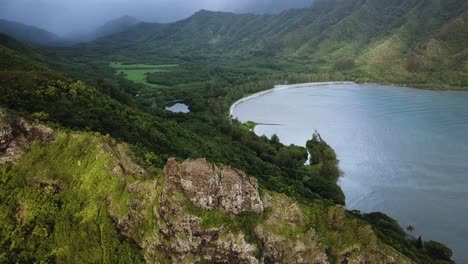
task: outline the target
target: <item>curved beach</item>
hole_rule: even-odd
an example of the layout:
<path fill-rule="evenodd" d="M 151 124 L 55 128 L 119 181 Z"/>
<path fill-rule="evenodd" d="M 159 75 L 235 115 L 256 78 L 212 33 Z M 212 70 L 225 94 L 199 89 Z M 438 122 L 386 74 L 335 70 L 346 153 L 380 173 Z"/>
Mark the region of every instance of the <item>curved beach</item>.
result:
<path fill-rule="evenodd" d="M 300 88 L 314 86 L 330 85 L 349 84 L 355 84 L 355 82 L 346 81 L 342 81 L 340 82 L 318 82 L 306 83 L 287 85 L 275 85 L 274 88 L 256 93 L 249 96 L 243 98 L 237 101 L 230 107 L 229 116 L 229 117 L 233 117 L 234 110 L 236 106 L 242 103 L 257 97 L 276 91 L 288 89 Z"/>

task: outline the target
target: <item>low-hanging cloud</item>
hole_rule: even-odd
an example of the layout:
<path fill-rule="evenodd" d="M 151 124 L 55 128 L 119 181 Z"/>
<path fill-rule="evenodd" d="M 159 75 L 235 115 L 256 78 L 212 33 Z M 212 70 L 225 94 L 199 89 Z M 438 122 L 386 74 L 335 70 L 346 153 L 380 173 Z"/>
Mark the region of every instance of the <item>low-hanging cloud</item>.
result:
<path fill-rule="evenodd" d="M 62 35 L 67 34 L 81 32 L 85 32 L 112 19 L 125 15 L 134 16 L 145 21 L 169 22 L 184 18 L 201 9 L 206 9 L 216 11 L 257 12 L 262 12 L 279 11 L 287 8 L 296 7 L 302 7 L 310 4 L 311 0 L 0 0 L 0 18 L 17 21 L 27 24 L 34 25 Z"/>

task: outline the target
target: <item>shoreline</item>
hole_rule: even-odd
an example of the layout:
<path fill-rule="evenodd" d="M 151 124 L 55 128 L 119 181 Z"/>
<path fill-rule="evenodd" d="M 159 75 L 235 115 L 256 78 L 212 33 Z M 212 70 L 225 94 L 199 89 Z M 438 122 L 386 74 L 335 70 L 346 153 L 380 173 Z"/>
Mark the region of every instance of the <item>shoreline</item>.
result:
<path fill-rule="evenodd" d="M 332 85 L 349 84 L 356 84 L 356 82 L 348 81 L 334 81 L 332 82 L 317 82 L 305 83 L 286 85 L 275 85 L 273 88 L 259 92 L 253 94 L 246 97 L 244 97 L 238 100 L 231 105 L 229 112 L 229 118 L 232 119 L 233 117 L 235 107 L 242 103 L 260 96 L 276 91 L 284 90 L 288 89 L 301 88 L 312 86 Z"/>

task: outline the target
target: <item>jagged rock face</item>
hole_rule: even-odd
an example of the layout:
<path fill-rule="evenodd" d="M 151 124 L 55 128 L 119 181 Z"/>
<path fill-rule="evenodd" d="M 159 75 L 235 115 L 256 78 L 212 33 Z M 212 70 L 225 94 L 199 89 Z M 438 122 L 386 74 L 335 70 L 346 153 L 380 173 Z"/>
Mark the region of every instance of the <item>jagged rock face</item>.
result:
<path fill-rule="evenodd" d="M 267 194 L 264 198 L 265 208 L 270 208 L 271 211 L 267 220 L 256 228 L 256 233 L 263 242 L 264 246 L 264 263 L 285 263 L 292 264 L 294 263 L 329 264 L 328 258 L 325 252 L 325 248 L 319 243 L 320 239 L 317 235 L 314 229 L 310 228 L 305 232 L 301 232 L 292 238 L 281 234 L 280 230 L 293 230 L 298 227 L 304 225 L 304 216 L 296 202 L 282 195 L 274 196 Z"/>
<path fill-rule="evenodd" d="M 4 151 L 8 146 L 12 140 L 13 138 L 13 131 L 10 125 L 8 124 L 3 124 L 0 128 L 0 151 Z"/>
<path fill-rule="evenodd" d="M 6 113 L 0 109 L 0 165 L 8 163 L 14 163 L 18 162 L 20 157 L 24 150 L 30 148 L 33 142 L 37 140 L 48 143 L 54 140 L 55 136 L 54 132 L 52 129 L 42 125 L 37 125 L 22 118 L 15 118 L 11 117 Z"/>
<path fill-rule="evenodd" d="M 263 211 L 263 205 L 258 190 L 258 184 L 256 178 L 247 178 L 244 172 L 227 167 L 218 167 L 209 163 L 205 159 L 191 160 L 187 160 L 180 164 L 174 159 L 170 159 L 165 168 L 165 173 L 170 181 L 180 187 L 194 205 L 205 210 L 220 210 L 237 215 L 246 211 L 251 211 L 259 213 Z"/>
<path fill-rule="evenodd" d="M 178 197 L 168 190 L 172 190 L 165 187 L 160 202 L 155 215 L 158 220 L 159 238 L 158 242 L 150 246 L 159 251 L 164 253 L 171 261 L 171 263 L 232 263 L 249 264 L 260 263 L 255 257 L 256 247 L 246 242 L 245 238 L 243 233 L 234 233 L 222 227 L 218 228 L 204 229 L 201 226 L 202 219 L 185 212 Z"/>
<path fill-rule="evenodd" d="M 263 207 L 256 186 L 246 179 L 245 174 L 225 168 L 220 169 L 204 160 L 189 160 L 179 164 L 174 159 L 170 159 L 165 167 L 166 179 L 158 204 L 154 209 L 154 215 L 157 219 L 158 236 L 153 237 L 154 241 L 147 240 L 143 246 L 151 251 L 165 252 L 173 263 L 244 263 L 248 264 L 259 263 L 255 255 L 257 249 L 255 245 L 250 244 L 246 241 L 243 233 L 234 233 L 224 227 L 205 229 L 201 226 L 202 219 L 188 212 L 184 204 L 184 199 L 189 198 L 194 205 L 204 209 L 213 210 L 217 209 L 234 214 L 244 211 L 262 211 Z"/>
<path fill-rule="evenodd" d="M 165 168 L 165 174 L 152 181 L 137 181 L 127 186 L 127 190 L 134 198 L 130 200 L 128 214 L 118 214 L 119 207 L 113 204 L 113 198 L 109 198 L 110 213 L 122 234 L 134 239 L 143 250 L 147 263 L 241 263 L 294 264 L 298 263 L 309 264 L 350 263 L 361 264 L 380 263 L 391 264 L 408 262 L 398 261 L 384 252 L 360 243 L 352 244 L 333 255 L 328 254 L 322 240 L 323 233 L 319 233 L 310 222 L 310 212 L 304 210 L 301 204 L 283 194 L 265 192 L 262 202 L 259 195 L 257 184 L 255 180 L 247 178 L 243 172 L 226 167 L 219 168 L 203 159 L 186 161 L 179 163 L 174 159 L 170 159 Z M 205 224 L 218 214 L 228 215 L 228 219 L 240 219 L 240 212 L 253 211 L 258 213 L 259 220 L 253 230 L 235 229 L 227 222 L 218 223 L 214 225 Z M 370 228 L 363 227 L 357 232 L 367 237 L 375 237 Z M 205 215 L 200 209 L 217 211 Z"/>

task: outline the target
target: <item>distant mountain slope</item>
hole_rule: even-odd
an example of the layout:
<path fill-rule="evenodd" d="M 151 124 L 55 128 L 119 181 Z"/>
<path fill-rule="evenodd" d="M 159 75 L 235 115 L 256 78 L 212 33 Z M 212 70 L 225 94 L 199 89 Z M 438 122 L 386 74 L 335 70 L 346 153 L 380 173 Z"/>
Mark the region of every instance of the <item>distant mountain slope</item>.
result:
<path fill-rule="evenodd" d="M 238 12 L 243 12 L 264 13 L 275 13 L 292 8 L 300 8 L 308 6 L 312 4 L 313 0 L 290 0 L 286 1 L 282 0 L 243 0 L 234 2 L 237 6 L 241 5 L 241 7 L 235 8 L 231 10 Z M 230 10 L 232 9 L 227 8 Z"/>
<path fill-rule="evenodd" d="M 102 25 L 86 33 L 76 34 L 71 34 L 66 37 L 76 42 L 90 42 L 100 38 L 109 36 L 125 31 L 141 22 L 141 21 L 136 18 L 129 16 L 123 16 L 116 19 L 109 21 Z"/>
<path fill-rule="evenodd" d="M 301 65 L 309 72 L 343 72 L 358 80 L 406 83 L 416 85 L 433 85 L 468 86 L 466 69 L 467 61 L 466 40 L 468 36 L 467 16 L 468 4 L 467 0 L 390 0 L 318 0 L 309 8 L 287 10 L 277 15 L 238 14 L 219 12 L 201 11 L 184 20 L 168 24 L 143 23 L 127 31 L 99 40 L 88 47 L 102 55 L 107 54 L 111 55 L 118 54 L 146 61 L 156 58 L 167 57 L 184 60 L 189 60 L 196 56 L 207 58 L 232 57 L 243 57 L 257 62 L 266 59 L 275 58 L 277 63 L 286 61 Z"/>
<path fill-rule="evenodd" d="M 23 42 L 40 45 L 55 45 L 63 43 L 59 36 L 47 31 L 46 30 L 16 22 L 0 19 L 0 32 L 11 36 Z"/>
<path fill-rule="evenodd" d="M 94 32 L 93 36 L 94 38 L 98 38 L 112 35 L 118 33 L 122 32 L 137 24 L 141 22 L 141 21 L 136 18 L 129 16 L 125 16 L 112 20 L 106 23 L 100 27 Z"/>

